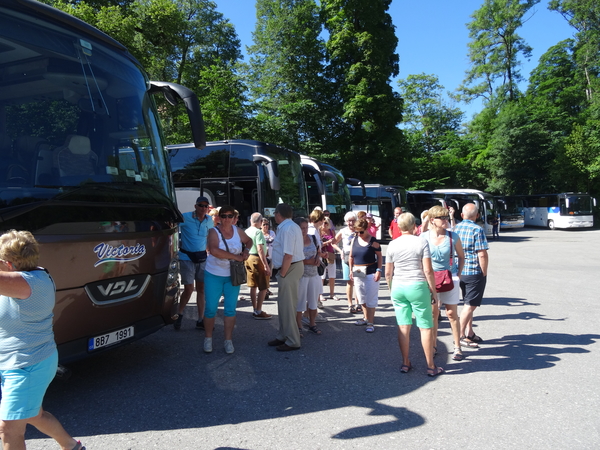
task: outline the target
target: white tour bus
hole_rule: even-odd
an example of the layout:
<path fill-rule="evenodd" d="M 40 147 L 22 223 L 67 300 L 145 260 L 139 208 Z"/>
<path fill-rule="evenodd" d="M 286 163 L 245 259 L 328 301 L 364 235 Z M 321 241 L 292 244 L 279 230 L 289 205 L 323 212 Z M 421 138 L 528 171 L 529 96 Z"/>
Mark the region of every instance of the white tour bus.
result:
<path fill-rule="evenodd" d="M 547 227 L 551 229 L 562 228 L 581 228 L 593 226 L 593 206 L 596 206 L 596 199 L 585 193 L 561 193 L 557 194 L 546 194 L 523 196 L 524 206 L 524 218 L 526 226 L 538 226 Z"/>
<path fill-rule="evenodd" d="M 479 211 L 479 215 L 476 221 L 477 224 L 484 228 L 486 235 L 492 235 L 492 224 L 494 217 L 497 217 L 498 211 L 495 198 L 491 194 L 478 190 L 457 188 L 459 189 L 439 189 L 432 191 L 439 195 L 445 200 L 448 207 L 452 206 L 455 210 L 455 218 L 457 222 L 461 222 L 461 215 L 462 207 L 468 203 L 474 203 L 477 207 Z"/>

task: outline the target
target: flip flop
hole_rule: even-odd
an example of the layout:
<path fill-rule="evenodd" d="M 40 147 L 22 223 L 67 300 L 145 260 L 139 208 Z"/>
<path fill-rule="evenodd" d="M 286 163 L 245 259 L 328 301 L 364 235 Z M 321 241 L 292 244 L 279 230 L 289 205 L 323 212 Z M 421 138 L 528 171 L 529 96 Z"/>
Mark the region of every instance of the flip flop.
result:
<path fill-rule="evenodd" d="M 478 344 L 470 339 L 464 336 L 460 338 L 460 340 L 462 345 L 472 348 L 479 348 Z"/>
<path fill-rule="evenodd" d="M 400 372 L 403 373 L 408 373 L 412 368 L 412 364 L 408 365 L 403 364 L 400 369 Z"/>
<path fill-rule="evenodd" d="M 474 333 L 472 336 L 468 336 L 467 338 L 476 343 L 481 343 L 484 341 L 481 338 Z"/>

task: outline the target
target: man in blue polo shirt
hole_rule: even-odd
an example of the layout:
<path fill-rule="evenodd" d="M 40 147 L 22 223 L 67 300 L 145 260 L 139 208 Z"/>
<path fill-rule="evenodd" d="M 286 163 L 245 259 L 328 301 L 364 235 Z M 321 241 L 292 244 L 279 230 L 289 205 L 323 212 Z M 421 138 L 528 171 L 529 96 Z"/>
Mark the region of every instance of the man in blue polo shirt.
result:
<path fill-rule="evenodd" d="M 198 320 L 196 324 L 196 329 L 204 329 L 203 321 L 205 304 L 204 283 L 204 274 L 207 255 L 206 251 L 208 232 L 214 226 L 212 218 L 208 214 L 209 200 L 205 197 L 198 197 L 194 207 L 194 211 L 183 213 L 184 222 L 179 225 L 181 237 L 179 257 L 181 281 L 184 287 L 179 306 L 179 316 L 174 325 L 175 330 L 180 330 L 185 308 L 194 290 L 194 281 L 196 284 L 196 297 L 198 312 Z"/>
<path fill-rule="evenodd" d="M 458 234 L 461 240 L 465 256 L 465 263 L 460 278 L 460 286 L 463 294 L 464 304 L 460 317 L 461 345 L 477 348 L 482 339 L 476 335 L 473 329 L 473 314 L 476 308 L 481 305 L 486 284 L 488 265 L 488 243 L 483 229 L 475 223 L 478 214 L 477 205 L 469 203 L 463 206 L 462 215 L 463 221 L 454 228 L 454 232 Z"/>

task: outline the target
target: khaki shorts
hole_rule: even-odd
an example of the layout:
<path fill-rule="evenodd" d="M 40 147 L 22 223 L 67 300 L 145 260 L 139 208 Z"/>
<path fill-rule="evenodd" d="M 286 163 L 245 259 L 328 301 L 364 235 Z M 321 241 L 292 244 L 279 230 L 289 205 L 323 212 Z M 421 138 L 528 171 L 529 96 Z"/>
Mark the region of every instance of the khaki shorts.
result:
<path fill-rule="evenodd" d="M 247 272 L 247 283 L 248 287 L 257 287 L 259 291 L 265 290 L 269 288 L 269 278 L 266 274 L 263 264 L 259 256 L 255 255 L 250 255 L 246 261 L 245 265 Z"/>

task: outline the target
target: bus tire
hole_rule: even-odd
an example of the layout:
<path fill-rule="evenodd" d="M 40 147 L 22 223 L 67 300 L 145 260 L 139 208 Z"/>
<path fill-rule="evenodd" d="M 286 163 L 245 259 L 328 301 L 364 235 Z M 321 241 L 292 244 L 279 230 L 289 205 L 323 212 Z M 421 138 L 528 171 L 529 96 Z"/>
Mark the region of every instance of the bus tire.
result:
<path fill-rule="evenodd" d="M 548 228 L 551 230 L 555 230 L 555 225 L 553 220 L 549 220 L 548 223 Z"/>

